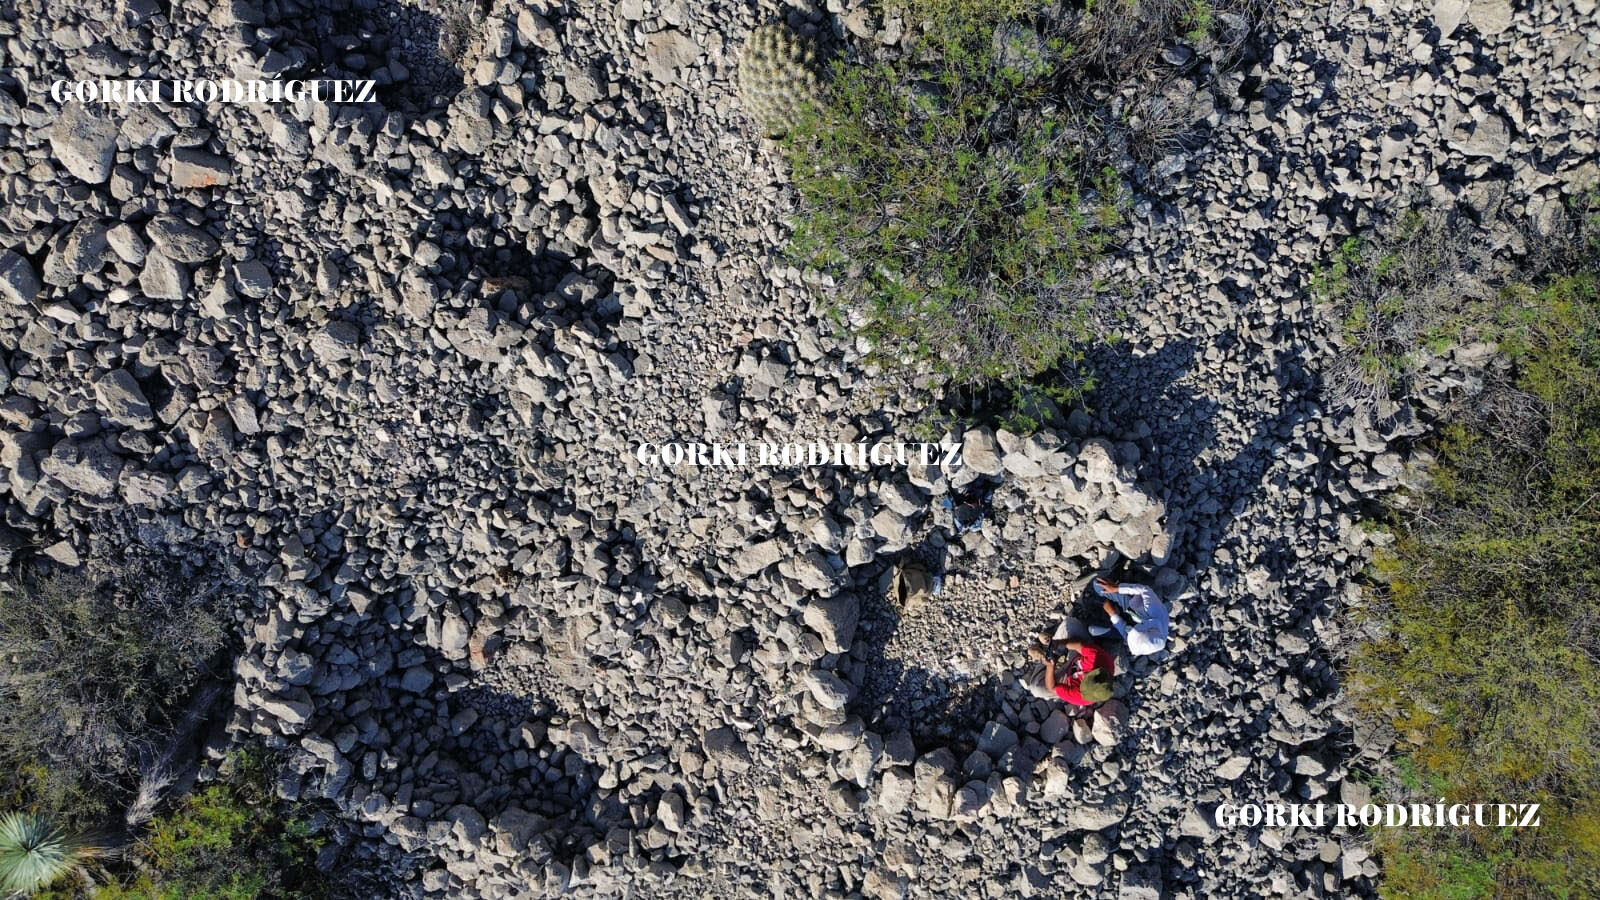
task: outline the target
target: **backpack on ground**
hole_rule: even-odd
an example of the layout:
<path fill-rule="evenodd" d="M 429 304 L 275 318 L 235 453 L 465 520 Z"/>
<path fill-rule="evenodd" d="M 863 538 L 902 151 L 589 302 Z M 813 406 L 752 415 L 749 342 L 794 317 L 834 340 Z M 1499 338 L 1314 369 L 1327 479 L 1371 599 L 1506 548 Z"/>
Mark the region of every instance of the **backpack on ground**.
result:
<path fill-rule="evenodd" d="M 891 586 L 891 599 L 898 608 L 909 612 L 924 603 L 933 596 L 934 578 L 917 560 L 904 560 L 896 565 Z"/>

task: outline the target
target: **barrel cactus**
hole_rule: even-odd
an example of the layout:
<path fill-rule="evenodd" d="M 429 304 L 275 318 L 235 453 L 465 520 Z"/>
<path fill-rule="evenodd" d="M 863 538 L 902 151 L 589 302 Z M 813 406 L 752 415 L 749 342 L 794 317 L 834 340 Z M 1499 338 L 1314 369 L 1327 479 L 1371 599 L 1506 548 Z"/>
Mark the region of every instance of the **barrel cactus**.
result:
<path fill-rule="evenodd" d="M 768 24 L 756 28 L 747 39 L 739 64 L 739 90 L 743 107 L 768 135 L 778 135 L 790 129 L 819 103 L 822 83 L 817 50 L 814 43 L 781 24 Z"/>

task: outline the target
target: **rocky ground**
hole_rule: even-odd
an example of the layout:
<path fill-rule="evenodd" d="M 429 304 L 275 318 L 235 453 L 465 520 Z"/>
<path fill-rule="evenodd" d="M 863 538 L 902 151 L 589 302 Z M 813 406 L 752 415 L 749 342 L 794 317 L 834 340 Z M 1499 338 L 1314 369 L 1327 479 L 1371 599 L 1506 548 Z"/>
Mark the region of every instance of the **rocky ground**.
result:
<path fill-rule="evenodd" d="M 1030 438 L 973 429 L 960 467 L 704 469 L 642 466 L 631 452 L 644 440 L 908 440 L 924 416 L 820 317 L 816 290 L 780 256 L 793 201 L 775 152 L 739 112 L 732 73 L 748 30 L 780 16 L 802 29 L 897 42 L 904 30 L 851 4 L 797 9 L 702 0 L 506 5 L 288 0 L 21 2 L 0 14 L 0 425 L 5 549 L 72 564 L 110 513 L 128 509 L 259 573 L 225 739 L 261 736 L 293 750 L 280 794 L 329 801 L 348 824 L 331 865 L 382 864 L 394 896 L 1025 895 L 1073 888 L 1104 897 L 1372 895 L 1377 868 L 1357 835 L 1302 829 L 1215 829 L 1207 815 L 1218 801 L 1363 797 L 1354 769 L 1390 742 L 1353 724 L 1339 697 L 1337 619 L 1371 543 L 1356 521 L 1397 484 L 1438 407 L 1475 389 L 1481 347 L 1436 359 L 1430 392 L 1361 420 L 1325 404 L 1318 375 L 1338 349 L 1305 284 L 1333 243 L 1398 205 L 1459 205 L 1481 219 L 1508 255 L 1552 222 L 1562 196 L 1596 176 L 1600 55 L 1594 0 L 1320 3 L 1274 12 L 1238 51 L 1175 45 L 1166 97 L 1185 134 L 1156 164 L 1120 166 L 1136 191 L 1134 231 L 1112 266 L 1131 298 L 1125 340 L 1095 353 L 1101 384 L 1086 406 Z M 1119 555 L 1142 560 L 1173 607 L 1173 638 L 1160 658 L 1119 662 L 1118 699 L 1080 720 L 1017 686 L 1026 639 L 1068 608 L 1089 572 Z M 100 107 L 50 101 L 54 78 L 376 77 L 381 103 Z M 914 554 L 946 573 L 939 596 L 908 610 L 883 599 L 891 566 Z"/>

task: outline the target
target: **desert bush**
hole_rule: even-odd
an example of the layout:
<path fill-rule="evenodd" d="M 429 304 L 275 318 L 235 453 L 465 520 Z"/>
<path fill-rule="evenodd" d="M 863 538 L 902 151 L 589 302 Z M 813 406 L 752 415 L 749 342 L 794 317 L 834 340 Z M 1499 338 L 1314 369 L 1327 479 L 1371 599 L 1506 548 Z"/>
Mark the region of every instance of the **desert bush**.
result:
<path fill-rule="evenodd" d="M 1095 278 L 1095 265 L 1113 246 L 1124 218 L 1125 190 L 1111 161 L 1127 150 L 1128 128 L 1107 110 L 1110 97 L 1135 79 L 1143 79 L 1164 42 L 1187 29 L 1210 28 L 1210 7 L 1174 3 L 1092 4 L 1083 9 L 1031 0 L 911 0 L 898 9 L 913 34 L 910 51 L 860 49 L 839 55 L 828 68 L 821 102 L 787 129 L 783 144 L 803 204 L 793 243 L 798 260 L 831 274 L 843 286 L 837 315 L 868 340 L 878 361 L 966 384 L 992 380 L 1015 384 L 1078 356 L 1104 330 L 1094 310 L 1105 289 Z"/>
<path fill-rule="evenodd" d="M 0 756 L 11 792 L 70 824 L 98 828 L 131 797 L 146 769 L 153 765 L 191 693 L 204 679 L 227 674 L 225 652 L 235 587 L 207 561 L 135 541 L 92 551 L 81 569 L 65 570 L 45 562 L 27 565 L 0 585 Z"/>
<path fill-rule="evenodd" d="M 1600 740 L 1600 437 L 1600 268 L 1556 278 L 1542 287 L 1512 286 L 1498 292 L 1488 316 L 1472 326 L 1500 346 L 1512 363 L 1513 378 L 1445 428 L 1428 489 L 1393 523 L 1394 543 L 1374 561 L 1379 585 L 1360 617 L 1377 636 L 1353 656 L 1351 685 L 1361 707 L 1394 725 L 1415 778 L 1390 779 L 1389 799 L 1461 802 L 1540 802 L 1545 814 L 1540 829 L 1380 829 L 1374 840 L 1385 865 L 1385 894 L 1398 897 L 1595 896 L 1600 885 Z M 1517 412 L 1495 411 L 1513 403 Z"/>
<path fill-rule="evenodd" d="M 1324 373 L 1325 389 L 1337 404 L 1356 411 L 1385 413 L 1392 403 L 1415 393 L 1430 361 L 1463 342 L 1517 337 L 1499 328 L 1501 319 L 1520 304 L 1503 293 L 1529 291 L 1527 285 L 1572 270 L 1594 256 L 1600 240 L 1600 203 L 1593 194 L 1576 198 L 1546 235 L 1517 235 L 1528 251 L 1514 266 L 1496 255 L 1484 231 L 1460 214 L 1410 209 L 1367 233 L 1346 238 L 1313 276 L 1310 290 L 1335 324 L 1335 335 L 1344 352 L 1334 356 Z"/>
<path fill-rule="evenodd" d="M 1469 333 L 1469 325 L 1484 316 L 1509 276 L 1476 227 L 1453 216 L 1412 210 L 1366 235 L 1348 237 L 1338 246 L 1328 264 L 1317 271 L 1312 282 L 1312 293 L 1336 324 L 1336 336 L 1344 352 L 1336 354 L 1323 376 L 1330 396 L 1338 404 L 1359 411 L 1375 411 L 1412 392 L 1429 360 L 1455 346 Z"/>
<path fill-rule="evenodd" d="M 309 810 L 301 805 L 286 806 L 272 794 L 274 758 L 257 750 L 230 756 L 228 778 L 204 786 L 180 800 L 172 809 L 156 817 L 127 853 L 130 871 L 117 874 L 95 892 L 96 900 L 175 900 L 192 897 L 244 900 L 259 898 L 306 898 L 327 896 L 327 881 L 314 867 L 323 840 L 310 825 Z"/>

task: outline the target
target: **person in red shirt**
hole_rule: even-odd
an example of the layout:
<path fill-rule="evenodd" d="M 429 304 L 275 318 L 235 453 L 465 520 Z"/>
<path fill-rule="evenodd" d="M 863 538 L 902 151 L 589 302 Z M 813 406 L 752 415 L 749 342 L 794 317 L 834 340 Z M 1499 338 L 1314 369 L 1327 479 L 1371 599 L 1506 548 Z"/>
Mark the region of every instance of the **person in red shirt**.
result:
<path fill-rule="evenodd" d="M 1074 639 L 1052 640 L 1047 647 L 1035 646 L 1029 648 L 1029 656 L 1043 664 L 1042 676 L 1029 682 L 1030 691 L 1043 699 L 1057 698 L 1074 706 L 1091 706 L 1111 697 L 1111 679 L 1114 672 L 1114 659 L 1111 653 L 1091 642 Z M 1060 680 L 1056 677 L 1054 652 L 1060 650 L 1071 651 L 1074 655 L 1068 664 L 1068 672 Z"/>

